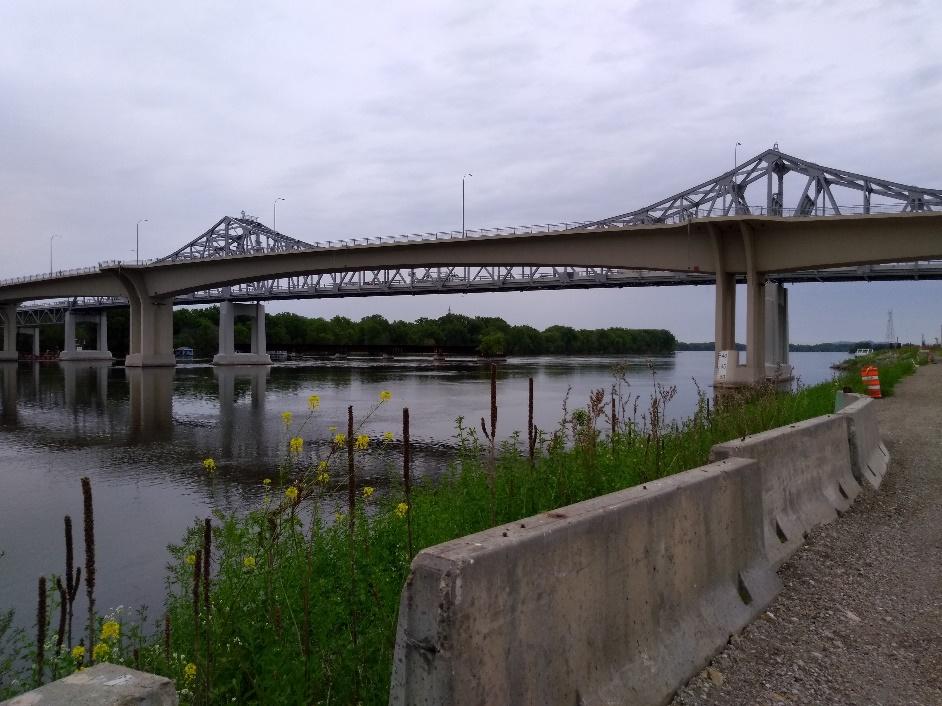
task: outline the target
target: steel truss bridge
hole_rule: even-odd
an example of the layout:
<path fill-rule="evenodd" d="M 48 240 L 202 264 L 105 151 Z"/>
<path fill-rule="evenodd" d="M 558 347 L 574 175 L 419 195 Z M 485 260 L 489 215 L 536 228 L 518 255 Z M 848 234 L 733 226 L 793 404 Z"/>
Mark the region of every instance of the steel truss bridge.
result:
<path fill-rule="evenodd" d="M 724 174 L 648 206 L 602 220 L 346 239 L 309 243 L 272 230 L 251 216 L 225 217 L 195 239 L 164 258 L 135 264 L 155 265 L 253 255 L 296 252 L 399 242 L 485 238 L 497 235 L 596 230 L 662 223 L 681 223 L 709 217 L 736 215 L 765 215 L 801 218 L 810 216 L 932 211 L 942 210 L 942 189 L 917 187 L 827 167 L 782 153 L 776 145 Z M 344 271 L 265 280 L 183 294 L 173 298 L 176 305 L 210 304 L 225 301 L 261 301 L 395 295 L 714 284 L 714 275 L 705 273 L 584 267 L 510 266 L 484 266 L 393 268 Z M 784 283 L 942 279 L 942 261 L 919 262 L 821 269 L 768 275 L 767 280 Z M 97 309 L 127 306 L 125 298 L 84 297 L 25 305 L 17 312 L 19 326 L 62 323 L 66 309 Z M 99 271 L 95 267 L 0 282 L 7 284 Z M 795 196 L 794 205 L 785 206 L 786 195 Z"/>

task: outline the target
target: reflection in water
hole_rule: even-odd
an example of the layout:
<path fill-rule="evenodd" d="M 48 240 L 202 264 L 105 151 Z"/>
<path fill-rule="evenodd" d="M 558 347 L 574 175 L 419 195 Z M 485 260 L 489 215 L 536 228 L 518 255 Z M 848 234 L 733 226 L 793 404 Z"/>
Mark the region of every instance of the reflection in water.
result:
<path fill-rule="evenodd" d="M 362 431 L 376 439 L 389 430 L 399 439 L 402 407 L 411 408 L 416 476 L 439 474 L 453 455 L 454 419 L 463 414 L 466 426 L 477 428 L 480 417 L 489 415 L 489 366 L 472 361 L 350 359 L 330 364 L 232 367 L 182 366 L 175 369 L 121 369 L 104 363 L 0 364 L 0 552 L 0 609 L 16 607 L 21 626 L 30 624 L 37 576 L 62 571 L 62 515 L 69 514 L 80 528 L 82 511 L 79 478 L 89 476 L 94 490 L 99 557 L 99 602 L 101 606 L 150 604 L 156 617 L 162 602 L 166 544 L 179 541 L 195 517 L 208 517 L 213 509 L 238 510 L 258 505 L 262 495 L 262 478 L 275 476 L 285 456 L 289 435 L 302 434 L 307 462 L 326 456 L 332 425 L 345 430 L 346 406 L 352 404 L 358 421 L 375 405 L 381 390 L 392 390 L 393 400 L 377 409 Z M 656 380 L 679 388 L 668 413 L 681 417 L 691 413 L 696 403 L 695 379 L 708 392 L 714 354 L 692 352 L 662 357 L 513 358 L 499 366 L 499 435 L 505 438 L 527 425 L 527 377 L 535 380 L 535 422 L 549 432 L 559 423 L 563 400 L 568 396 L 570 409 L 584 405 L 592 388 L 611 389 L 613 364 L 626 364 L 630 396 L 639 396 L 644 407 Z M 374 443 L 358 465 L 361 481 L 388 493 L 401 467 L 400 446 Z M 793 360 L 805 383 L 829 378 L 828 364 L 844 357 L 839 354 L 794 354 Z M 205 457 L 217 459 L 218 472 L 209 477 L 200 465 Z M 309 418 L 307 396 L 318 393 L 321 409 Z M 279 416 L 286 410 L 295 415 L 289 430 Z"/>
<path fill-rule="evenodd" d="M 0 418 L 4 425 L 16 425 L 18 416 L 17 414 L 18 388 L 18 364 L 15 362 L 2 362 L 0 365 L 0 374 L 2 374 L 2 410 L 0 410 Z"/>
<path fill-rule="evenodd" d="M 128 430 L 129 438 L 132 443 L 140 443 L 170 440 L 173 436 L 173 414 L 174 368 L 124 368 L 129 390 L 130 425 Z"/>
<path fill-rule="evenodd" d="M 64 402 L 66 407 L 73 408 L 81 406 L 103 410 L 107 408 L 108 388 L 108 380 L 112 365 L 111 361 L 62 361 L 58 363 L 63 375 Z M 80 379 L 82 399 L 78 399 Z M 39 368 L 38 362 L 34 367 Z M 34 375 L 38 376 L 38 369 Z"/>
<path fill-rule="evenodd" d="M 218 366 L 213 370 L 218 386 L 220 443 L 218 455 L 224 458 L 246 457 L 259 458 L 268 458 L 269 453 L 266 434 L 262 433 L 247 434 L 238 432 L 253 428 L 254 422 L 264 415 L 268 379 L 270 372 L 269 366 Z M 237 381 L 243 385 L 247 382 L 249 387 L 248 395 L 250 402 L 246 410 L 236 406 L 237 394 Z"/>

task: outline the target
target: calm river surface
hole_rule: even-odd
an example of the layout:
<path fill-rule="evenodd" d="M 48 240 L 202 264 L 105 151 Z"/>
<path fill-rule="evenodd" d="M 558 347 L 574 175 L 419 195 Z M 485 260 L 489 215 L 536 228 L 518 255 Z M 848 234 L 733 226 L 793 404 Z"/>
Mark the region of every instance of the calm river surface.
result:
<path fill-rule="evenodd" d="M 375 413 L 364 430 L 375 438 L 388 430 L 401 437 L 401 408 L 410 407 L 417 473 L 432 473 L 446 465 L 458 415 L 476 426 L 489 412 L 489 368 L 477 362 L 439 362 L 418 359 L 350 360 L 255 369 L 226 369 L 195 365 L 166 370 L 127 370 L 93 363 L 0 365 L 0 553 L 0 611 L 15 607 L 20 625 L 32 625 L 38 576 L 64 572 L 63 515 L 73 517 L 77 564 L 83 562 L 81 476 L 90 476 L 94 494 L 98 575 L 95 599 L 101 610 L 120 605 L 133 609 L 145 603 L 158 618 L 163 599 L 167 543 L 179 541 L 194 518 L 208 517 L 212 509 L 241 510 L 260 502 L 263 478 L 273 476 L 288 438 L 280 414 L 293 411 L 296 427 L 307 415 L 307 396 L 318 393 L 322 405 L 302 434 L 310 446 L 331 436 L 331 425 L 345 430 L 347 404 L 360 416 L 371 408 L 382 390 L 390 390 L 394 398 Z M 556 427 L 568 389 L 570 410 L 584 404 L 592 388 L 611 388 L 613 364 L 627 363 L 631 396 L 639 395 L 644 406 L 656 381 L 679 388 L 668 412 L 679 418 L 691 414 L 697 398 L 693 379 L 707 392 L 712 378 L 712 352 L 682 352 L 666 357 L 552 357 L 512 358 L 499 366 L 499 435 L 526 428 L 527 377 L 535 378 L 535 423 L 544 430 Z M 830 364 L 847 357 L 839 353 L 795 353 L 791 359 L 802 382 L 810 385 L 831 378 Z M 382 486 L 386 467 L 399 468 L 400 458 L 397 445 L 376 449 L 364 463 L 361 483 Z M 201 459 L 214 457 L 219 469 L 211 480 L 202 469 Z M 83 586 L 75 613 L 82 615 Z"/>

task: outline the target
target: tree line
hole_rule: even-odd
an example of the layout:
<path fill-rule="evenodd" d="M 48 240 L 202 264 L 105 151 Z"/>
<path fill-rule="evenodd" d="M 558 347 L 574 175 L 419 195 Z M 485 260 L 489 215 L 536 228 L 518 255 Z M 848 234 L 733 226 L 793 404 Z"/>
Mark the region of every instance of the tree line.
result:
<path fill-rule="evenodd" d="M 288 346 L 349 345 L 456 347 L 472 348 L 485 355 L 592 354 L 656 354 L 674 352 L 677 342 L 672 333 L 663 329 L 629 329 L 625 328 L 577 329 L 566 326 L 551 326 L 541 331 L 531 326 L 510 324 L 498 317 L 472 317 L 450 313 L 436 319 L 423 317 L 414 321 L 388 320 L 380 315 L 367 316 L 357 321 L 340 315 L 331 318 L 307 317 L 291 313 L 266 314 L 266 335 L 269 351 Z M 217 352 L 219 311 L 217 306 L 200 309 L 179 309 L 174 312 L 174 346 L 191 346 L 200 358 Z M 248 345 L 251 327 L 249 319 L 236 318 L 235 339 L 237 345 Z"/>

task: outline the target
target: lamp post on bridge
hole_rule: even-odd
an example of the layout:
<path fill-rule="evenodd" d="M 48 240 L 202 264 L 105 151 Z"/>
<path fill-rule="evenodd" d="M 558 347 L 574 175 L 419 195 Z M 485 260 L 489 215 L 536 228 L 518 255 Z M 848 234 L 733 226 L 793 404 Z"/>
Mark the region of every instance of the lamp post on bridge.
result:
<path fill-rule="evenodd" d="M 273 203 L 273 221 L 272 230 L 277 232 L 276 225 L 276 208 L 278 201 L 285 201 L 285 197 L 277 197 Z"/>
<path fill-rule="evenodd" d="M 136 264 L 140 266 L 139 241 L 139 227 L 142 222 L 148 222 L 148 218 L 137 220 L 136 227 L 136 246 L 135 250 L 136 258 Z"/>
<path fill-rule="evenodd" d="M 743 145 L 742 144 L 741 142 L 737 142 L 734 147 L 734 169 L 738 168 L 738 147 Z"/>
<path fill-rule="evenodd" d="M 474 176 L 469 173 L 462 176 L 462 238 L 466 237 L 465 216 L 465 179 Z"/>
<path fill-rule="evenodd" d="M 49 243 L 50 243 L 49 248 L 50 256 L 49 254 L 50 269 L 49 267 L 50 276 L 53 272 L 53 240 L 62 237 L 58 234 L 54 234 L 50 236 Z"/>

